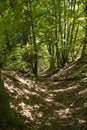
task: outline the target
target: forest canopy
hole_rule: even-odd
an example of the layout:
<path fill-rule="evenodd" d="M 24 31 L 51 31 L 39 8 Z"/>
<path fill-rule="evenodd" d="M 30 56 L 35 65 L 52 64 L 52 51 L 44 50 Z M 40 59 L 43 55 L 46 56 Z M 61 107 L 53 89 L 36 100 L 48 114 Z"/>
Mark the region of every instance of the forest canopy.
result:
<path fill-rule="evenodd" d="M 62 68 L 69 63 L 81 57 L 82 52 L 84 43 L 84 39 L 86 35 L 87 36 L 86 32 L 87 22 L 86 24 L 87 14 L 87 6 L 86 8 L 87 3 L 86 0 L 47 0 L 42 0 L 44 1 L 36 0 L 16 0 L 14 1 L 10 0 L 6 0 L 4 1 L 0 0 L 0 66 L 4 69 L 12 70 L 16 70 L 21 72 L 26 73 L 29 75 L 33 75 L 33 74 L 37 75 L 39 71 L 41 71 L 47 68 L 51 70 L 57 67 L 58 68 Z"/>

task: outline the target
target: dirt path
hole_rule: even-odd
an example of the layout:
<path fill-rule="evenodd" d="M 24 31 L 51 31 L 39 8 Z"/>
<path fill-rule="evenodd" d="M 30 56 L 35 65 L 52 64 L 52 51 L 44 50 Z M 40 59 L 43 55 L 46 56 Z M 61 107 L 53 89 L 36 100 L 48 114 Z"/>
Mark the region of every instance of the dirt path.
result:
<path fill-rule="evenodd" d="M 82 130 L 83 127 L 85 130 L 87 129 L 87 83 L 87 78 L 83 78 L 80 80 L 67 80 L 54 82 L 54 81 L 49 84 L 46 86 L 47 83 L 33 81 L 28 78 L 26 78 L 19 74 L 14 72 L 3 72 L 4 78 L 4 83 L 10 97 L 10 104 L 11 108 L 15 110 L 21 117 L 23 117 L 27 125 L 27 129 L 30 130 L 71 130 L 69 129 L 76 130 Z"/>

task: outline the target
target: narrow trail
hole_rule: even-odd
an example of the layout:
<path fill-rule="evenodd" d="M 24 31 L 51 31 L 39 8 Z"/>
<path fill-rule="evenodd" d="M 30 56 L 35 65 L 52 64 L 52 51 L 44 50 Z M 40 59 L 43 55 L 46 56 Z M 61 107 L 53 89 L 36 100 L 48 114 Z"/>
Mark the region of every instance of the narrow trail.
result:
<path fill-rule="evenodd" d="M 85 77 L 81 78 L 80 80 L 78 79 L 74 80 L 70 79 L 71 80 L 65 80 L 65 75 L 67 75 L 67 71 L 66 69 L 64 73 L 63 69 L 64 74 L 58 72 L 58 75 L 57 73 L 49 77 L 45 76 L 47 75 L 41 77 L 40 81 L 36 82 L 37 81 L 33 81 L 28 78 L 22 76 L 22 75 L 15 72 L 4 71 L 3 73 L 4 83 L 6 89 L 10 97 L 10 103 L 11 109 L 15 110 L 24 120 L 27 125 L 27 130 L 71 130 L 69 129 L 76 130 L 82 130 L 82 128 L 87 129 L 87 78 Z M 72 71 L 69 70 L 69 74 L 71 71 L 72 74 L 73 69 L 71 69 Z M 56 77 L 58 79 L 55 81 Z M 62 75 L 62 79 L 61 77 L 60 75 Z M 44 77 L 43 79 L 41 78 Z"/>

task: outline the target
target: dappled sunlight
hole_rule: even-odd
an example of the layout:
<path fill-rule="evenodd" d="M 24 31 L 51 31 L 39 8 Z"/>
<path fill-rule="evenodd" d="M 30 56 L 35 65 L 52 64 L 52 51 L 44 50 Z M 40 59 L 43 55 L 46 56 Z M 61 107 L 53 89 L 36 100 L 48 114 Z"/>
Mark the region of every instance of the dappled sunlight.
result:
<path fill-rule="evenodd" d="M 85 102 L 83 106 L 87 108 L 87 102 Z"/>
<path fill-rule="evenodd" d="M 87 123 L 87 121 L 85 120 L 79 119 L 79 124 L 82 124 Z"/>
<path fill-rule="evenodd" d="M 41 112 L 39 111 L 40 107 L 40 106 L 36 104 L 37 103 L 32 104 L 32 101 L 34 101 L 38 99 L 38 101 L 40 96 L 42 96 L 39 94 L 44 93 L 42 94 L 47 93 L 47 91 L 46 87 L 43 87 L 38 84 L 35 83 L 35 81 L 27 80 L 26 80 L 18 75 L 14 73 L 13 74 L 12 76 L 12 73 L 11 74 L 12 77 L 14 74 L 14 79 L 12 78 L 13 79 L 9 78 L 11 77 L 5 78 L 5 82 L 4 83 L 5 87 L 9 93 L 12 98 L 11 100 L 13 100 L 10 103 L 10 107 L 15 110 L 23 116 L 27 118 L 27 121 L 29 118 L 32 122 L 33 121 L 37 118 L 41 118 L 43 116 L 43 112 L 41 110 Z M 14 81 L 16 78 L 17 82 Z M 21 99 L 21 103 L 20 101 Z M 34 97 L 36 98 L 33 98 Z"/>
<path fill-rule="evenodd" d="M 22 76 L 15 73 L 11 74 L 10 78 L 9 75 L 6 77 L 5 78 L 4 84 L 6 89 L 9 93 L 11 99 L 10 103 L 10 107 L 23 117 L 24 117 L 26 123 L 30 123 L 28 122 L 30 121 L 37 124 L 35 125 L 41 126 L 44 121 L 44 125 L 51 127 L 52 123 L 52 122 L 56 122 L 58 119 L 58 121 L 60 125 L 60 121 L 64 121 L 68 122 L 70 118 L 71 124 L 75 123 L 74 122 L 74 117 L 73 119 L 74 115 L 78 122 L 78 124 L 83 124 L 86 122 L 82 117 L 81 120 L 77 113 L 81 111 L 81 104 L 86 110 L 87 106 L 87 100 L 82 102 L 78 101 L 78 96 L 79 98 L 81 95 L 85 95 L 87 94 L 87 90 L 86 86 L 84 87 L 82 86 L 81 88 L 81 83 L 85 83 L 87 79 L 83 79 L 79 81 L 80 80 L 74 81 L 66 81 L 50 82 L 49 86 L 43 85 L 42 84 L 44 83 L 33 81 L 27 78 L 26 79 Z M 63 124 L 66 125 L 68 124 Z M 76 99 L 77 101 L 75 101 Z"/>
<path fill-rule="evenodd" d="M 53 101 L 54 103 L 54 99 L 52 98 L 54 98 L 53 94 L 48 94 L 48 95 L 44 100 L 44 101 L 52 103 Z"/>
<path fill-rule="evenodd" d="M 78 85 L 76 86 L 75 84 L 74 86 L 64 89 L 62 89 L 54 90 L 53 93 L 64 92 L 69 91 L 75 89 L 79 87 Z"/>
<path fill-rule="evenodd" d="M 14 92 L 14 86 L 10 85 L 9 87 L 8 83 L 4 83 L 5 87 L 10 91 L 8 92 L 12 93 Z"/>
<path fill-rule="evenodd" d="M 38 88 L 38 87 L 34 90 L 39 91 L 43 93 L 46 93 L 47 91 L 48 90 L 44 87 L 45 88 Z"/>
<path fill-rule="evenodd" d="M 75 63 L 71 65 L 59 70 L 58 73 L 55 74 L 50 77 L 49 79 L 53 81 L 53 80 L 57 79 L 55 80 L 60 80 L 60 76 L 62 80 L 66 78 L 66 74 L 68 76 L 72 71 L 76 65 L 76 60 Z"/>
<path fill-rule="evenodd" d="M 47 98 L 43 101 L 49 102 L 53 102 L 53 99 Z"/>
<path fill-rule="evenodd" d="M 31 92 L 31 95 L 34 95 L 39 96 L 39 94 L 35 92 Z"/>
<path fill-rule="evenodd" d="M 68 108 L 64 109 L 55 111 L 55 115 L 61 118 L 62 119 L 66 118 L 71 117 L 71 113 L 69 109 L 70 108 Z"/>
<path fill-rule="evenodd" d="M 79 92 L 78 94 L 82 94 L 83 96 L 83 94 L 87 95 L 87 87 L 86 89 Z"/>
<path fill-rule="evenodd" d="M 23 90 L 24 94 L 29 94 L 30 93 L 29 90 L 24 88 Z"/>
<path fill-rule="evenodd" d="M 28 86 L 28 88 L 32 88 L 33 86 L 31 81 L 29 79 L 28 81 L 26 77 L 26 79 L 22 77 L 19 77 L 17 74 L 16 78 L 20 83 Z"/>
<path fill-rule="evenodd" d="M 79 81 L 81 82 L 87 82 L 87 78 L 84 78 Z"/>
<path fill-rule="evenodd" d="M 33 118 L 31 114 L 32 107 L 29 105 L 27 105 L 23 102 L 22 102 L 18 104 L 18 108 L 20 108 L 20 113 L 24 116 L 30 118 L 32 121 L 33 119 Z"/>

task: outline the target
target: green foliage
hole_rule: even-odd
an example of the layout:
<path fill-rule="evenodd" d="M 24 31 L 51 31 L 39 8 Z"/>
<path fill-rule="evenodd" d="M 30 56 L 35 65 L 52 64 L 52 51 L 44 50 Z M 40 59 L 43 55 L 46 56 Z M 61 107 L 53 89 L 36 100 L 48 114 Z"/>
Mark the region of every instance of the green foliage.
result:
<path fill-rule="evenodd" d="M 17 48 L 11 50 L 10 53 L 8 53 L 5 59 L 3 68 L 6 70 L 6 69 L 9 70 L 14 70 L 22 72 L 27 73 L 29 69 L 28 67 L 28 63 L 24 61 L 22 56 L 24 51 L 21 49 L 17 47 Z"/>
<path fill-rule="evenodd" d="M 72 2 L 67 0 L 68 1 L 64 0 L 44 1 L 38 1 L 34 0 L 34 1 L 29 0 L 25 1 L 19 0 L 18 2 L 17 0 L 13 2 L 9 0 L 1 2 L 0 7 L 0 54 L 1 64 L 3 64 L 5 69 L 21 70 L 21 71 L 33 73 L 37 73 L 37 70 L 42 70 L 47 67 L 53 68 L 56 67 L 64 67 L 64 65 L 70 61 L 72 61 L 78 57 L 80 57 L 82 50 L 82 45 L 85 34 L 85 30 L 86 22 L 84 13 L 83 13 L 85 8 L 84 3 L 82 0 L 78 1 L 76 0 Z"/>

